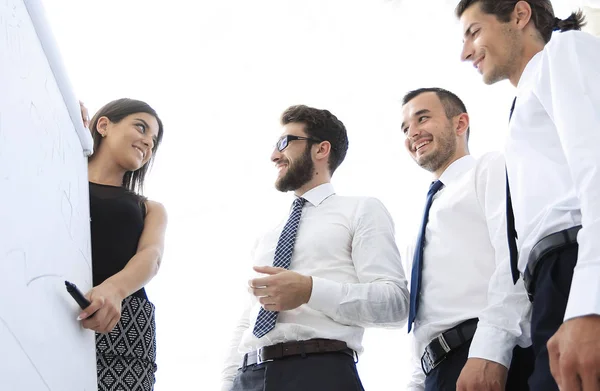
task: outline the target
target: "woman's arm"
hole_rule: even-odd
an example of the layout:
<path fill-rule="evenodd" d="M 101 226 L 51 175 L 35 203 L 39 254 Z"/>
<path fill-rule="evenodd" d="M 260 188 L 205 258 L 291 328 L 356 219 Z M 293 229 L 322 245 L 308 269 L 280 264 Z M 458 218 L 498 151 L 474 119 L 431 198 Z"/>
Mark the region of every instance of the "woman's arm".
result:
<path fill-rule="evenodd" d="M 93 288 L 86 296 L 91 301 L 91 305 L 80 314 L 79 319 L 83 320 L 82 324 L 84 328 L 91 329 L 101 333 L 106 333 L 111 331 L 119 320 L 121 313 L 121 304 L 124 299 L 146 285 L 157 273 L 161 262 L 164 249 L 164 241 L 167 222 L 167 215 L 164 206 L 158 202 L 146 201 L 147 212 L 144 222 L 144 228 L 138 246 L 136 254 L 132 257 L 123 270 L 107 279 L 101 284 Z M 91 313 L 95 315 L 90 318 Z"/>
<path fill-rule="evenodd" d="M 167 216 L 166 211 L 163 205 L 157 202 L 146 201 L 147 213 L 145 218 L 144 227 L 138 246 L 136 254 L 130 260 L 122 271 L 114 275 L 106 280 L 115 286 L 123 298 L 127 297 L 143 287 L 156 275 L 159 269 L 164 249 L 164 240 L 167 222 Z"/>

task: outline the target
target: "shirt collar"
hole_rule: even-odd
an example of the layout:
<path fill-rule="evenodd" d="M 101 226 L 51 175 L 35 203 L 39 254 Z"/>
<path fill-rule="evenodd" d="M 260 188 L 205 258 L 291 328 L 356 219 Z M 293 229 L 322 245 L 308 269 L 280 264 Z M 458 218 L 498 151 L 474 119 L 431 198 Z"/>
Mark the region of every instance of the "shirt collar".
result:
<path fill-rule="evenodd" d="M 536 68 L 542 57 L 542 50 L 533 56 L 527 64 L 524 69 L 517 85 L 517 89 L 524 86 L 532 77 L 535 73 Z"/>
<path fill-rule="evenodd" d="M 316 207 L 320 205 L 323 201 L 335 193 L 332 183 L 326 183 L 313 188 L 302 195 L 302 198 L 306 199 L 309 203 Z"/>
<path fill-rule="evenodd" d="M 476 162 L 474 158 L 470 154 L 460 158 L 453 162 L 442 174 L 439 179 L 445 186 L 447 186 L 459 180 L 463 175 L 466 172 L 474 166 Z"/>

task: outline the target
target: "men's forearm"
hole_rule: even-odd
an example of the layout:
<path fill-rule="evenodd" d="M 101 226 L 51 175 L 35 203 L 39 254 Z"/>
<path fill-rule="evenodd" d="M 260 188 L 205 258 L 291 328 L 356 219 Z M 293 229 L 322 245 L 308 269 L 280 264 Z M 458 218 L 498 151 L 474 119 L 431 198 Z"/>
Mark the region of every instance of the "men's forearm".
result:
<path fill-rule="evenodd" d="M 408 317 L 408 290 L 398 281 L 377 281 L 369 283 L 341 283 L 313 276 L 313 287 L 311 297 L 307 305 L 314 309 L 322 312 L 333 319 L 341 323 L 365 327 L 373 326 L 386 327 L 401 327 Z"/>

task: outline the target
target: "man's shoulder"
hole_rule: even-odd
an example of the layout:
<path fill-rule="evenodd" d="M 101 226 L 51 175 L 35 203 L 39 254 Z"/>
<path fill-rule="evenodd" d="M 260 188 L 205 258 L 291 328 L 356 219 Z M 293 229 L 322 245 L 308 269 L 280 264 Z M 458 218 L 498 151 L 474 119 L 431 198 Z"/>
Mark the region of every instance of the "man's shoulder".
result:
<path fill-rule="evenodd" d="M 568 53 L 564 50 L 568 48 L 576 52 L 587 53 L 591 48 L 596 48 L 600 50 L 600 38 L 586 32 L 576 30 L 573 30 L 560 33 L 555 32 L 546 46 L 544 47 L 544 51 L 548 52 L 551 56 L 556 55 L 568 55 Z"/>
<path fill-rule="evenodd" d="M 383 203 L 377 197 L 369 196 L 357 196 L 337 195 L 336 193 L 335 198 L 336 202 L 343 203 L 350 205 L 361 206 L 365 205 L 370 206 L 380 205 L 383 206 Z"/>
<path fill-rule="evenodd" d="M 491 151 L 493 152 L 488 152 L 479 157 L 476 161 L 476 182 L 479 183 L 484 184 L 490 181 L 497 181 L 506 182 L 506 168 L 504 154 L 498 151 Z"/>
<path fill-rule="evenodd" d="M 476 165 L 479 167 L 487 167 L 491 165 L 500 165 L 505 166 L 505 161 L 503 153 L 499 151 L 492 151 L 486 153 L 482 155 L 476 159 Z"/>
<path fill-rule="evenodd" d="M 335 197 L 346 202 L 353 202 L 358 203 L 363 202 L 368 199 L 378 199 L 372 196 L 354 195 L 345 195 L 335 194 Z"/>
<path fill-rule="evenodd" d="M 345 196 L 335 195 L 334 201 L 336 206 L 335 207 L 345 211 L 346 214 L 355 218 L 360 218 L 366 216 L 379 215 L 377 216 L 389 215 L 389 212 L 383 203 L 379 198 L 372 196 Z"/>

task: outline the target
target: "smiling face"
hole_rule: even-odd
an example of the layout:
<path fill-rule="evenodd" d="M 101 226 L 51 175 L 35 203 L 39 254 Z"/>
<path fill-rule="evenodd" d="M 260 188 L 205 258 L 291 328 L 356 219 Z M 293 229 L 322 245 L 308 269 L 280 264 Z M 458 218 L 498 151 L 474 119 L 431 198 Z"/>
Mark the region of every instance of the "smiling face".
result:
<path fill-rule="evenodd" d="M 275 150 L 270 158 L 275 164 L 278 170 L 278 175 L 274 186 L 281 192 L 294 191 L 301 188 L 313 179 L 313 175 L 315 171 L 315 164 L 313 160 L 311 151 L 314 144 L 312 141 L 302 139 L 290 141 L 285 149 L 282 151 Z M 283 132 L 280 139 L 288 135 L 303 137 L 308 137 L 304 129 L 305 124 L 297 123 L 290 123 L 283 126 Z"/>
<path fill-rule="evenodd" d="M 462 61 L 471 62 L 476 69 L 482 74 L 484 83 L 493 84 L 499 81 L 510 78 L 518 70 L 523 50 L 523 45 L 517 30 L 511 27 L 511 22 L 503 23 L 499 21 L 495 15 L 483 13 L 480 3 L 475 3 L 465 10 L 460 19 L 464 36 L 463 49 L 461 55 Z"/>
<path fill-rule="evenodd" d="M 426 92 L 415 97 L 403 106 L 402 115 L 403 119 L 402 128 L 403 132 L 406 137 L 405 146 L 412 158 L 423 168 L 431 172 L 435 172 L 448 165 L 457 153 L 458 140 L 451 120 L 447 118 L 443 105 L 435 92 Z"/>
<path fill-rule="evenodd" d="M 154 146 L 157 141 L 159 126 L 157 119 L 153 115 L 141 112 L 129 115 L 116 123 L 111 122 L 107 117 L 101 117 L 98 121 L 97 129 L 104 139 L 100 146 L 103 154 L 108 153 L 117 165 L 126 171 L 136 171 L 144 166 L 149 161 L 152 156 Z"/>

